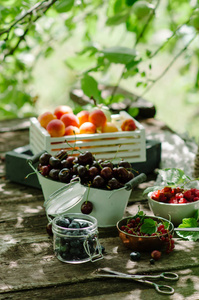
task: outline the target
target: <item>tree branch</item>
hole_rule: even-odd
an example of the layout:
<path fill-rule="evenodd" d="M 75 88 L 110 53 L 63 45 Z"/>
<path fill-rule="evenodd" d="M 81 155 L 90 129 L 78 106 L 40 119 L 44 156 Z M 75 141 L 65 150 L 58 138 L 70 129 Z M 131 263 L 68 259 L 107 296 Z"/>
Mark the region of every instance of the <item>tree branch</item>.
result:
<path fill-rule="evenodd" d="M 190 41 L 186 44 L 184 48 L 180 50 L 174 58 L 173 58 L 169 64 L 161 74 L 154 80 L 153 79 L 153 83 L 147 88 L 145 90 L 140 97 L 143 97 L 155 84 L 156 83 L 163 77 L 175 62 L 182 54 L 185 50 L 186 51 L 189 46 L 194 40 L 197 36 L 197 32 Z"/>
<path fill-rule="evenodd" d="M 9 34 L 12 28 L 18 23 L 24 19 L 29 15 L 32 15 L 34 11 L 36 11 L 43 10 L 44 14 L 57 0 L 44 0 L 42 1 L 37 3 L 31 8 L 24 13 L 11 24 L 9 28 L 4 30 L 0 32 L 0 36 L 6 33 L 7 33 L 7 36 L 5 40 L 7 40 L 9 36 Z M 38 19 L 37 17 L 36 19 Z M 48 3 L 45 3 L 46 2 Z M 43 5 L 44 4 L 46 5 Z"/>
<path fill-rule="evenodd" d="M 190 17 L 185 23 L 177 27 L 176 29 L 173 33 L 166 41 L 166 42 L 161 45 L 154 53 L 149 56 L 150 59 L 157 55 L 159 51 L 165 47 L 166 45 L 176 34 L 184 25 L 189 23 L 190 21 Z"/>
<path fill-rule="evenodd" d="M 30 19 L 28 24 L 22 36 L 20 36 L 15 46 L 6 53 L 4 54 L 3 59 L 3 60 L 8 56 L 13 54 L 17 49 L 22 41 L 25 40 L 25 36 L 26 36 L 29 30 L 30 26 L 32 22 L 35 22 L 42 16 L 37 14 L 33 21 L 32 19 L 31 21 L 33 14 L 34 11 L 41 11 L 44 13 L 58 0 L 52 0 L 48 1 L 44 0 L 44 1 L 39 2 L 27 11 L 20 17 L 12 23 L 8 29 L 0 32 L 0 36 L 5 33 L 7 33 L 7 37 L 6 37 L 5 41 L 8 39 L 11 29 L 18 23 L 23 20 L 28 16 L 30 16 Z"/>
<path fill-rule="evenodd" d="M 155 14 L 155 12 L 160 3 L 160 0 L 158 0 L 154 9 L 150 14 L 147 21 L 146 22 L 140 34 L 137 38 L 135 42 L 134 47 L 135 48 L 139 41 L 143 36 L 149 24 L 152 19 L 152 18 Z M 110 101 L 112 101 L 113 98 L 122 79 L 125 71 L 126 70 L 126 66 L 124 65 L 122 72 L 119 78 L 117 83 L 113 89 Z"/>

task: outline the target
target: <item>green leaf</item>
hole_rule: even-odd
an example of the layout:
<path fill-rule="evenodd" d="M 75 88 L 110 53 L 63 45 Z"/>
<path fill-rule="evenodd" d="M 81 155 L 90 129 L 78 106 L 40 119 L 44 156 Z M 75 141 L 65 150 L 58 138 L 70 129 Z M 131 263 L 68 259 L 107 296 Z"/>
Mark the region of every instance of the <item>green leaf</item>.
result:
<path fill-rule="evenodd" d="M 62 0 L 55 3 L 55 9 L 58 11 L 56 12 L 62 13 L 70 11 L 74 4 L 74 0 Z"/>
<path fill-rule="evenodd" d="M 129 107 L 127 111 L 129 115 L 130 114 L 132 117 L 136 117 L 137 116 L 139 112 L 139 108 L 135 107 Z"/>
<path fill-rule="evenodd" d="M 127 64 L 128 64 L 134 60 L 135 60 L 136 55 L 136 51 L 134 49 L 123 47 L 111 47 L 113 48 L 108 48 L 102 51 L 103 54 L 105 58 L 109 60 L 111 63 Z"/>
<path fill-rule="evenodd" d="M 137 0 L 125 0 L 126 5 L 128 6 L 132 6 Z"/>
<path fill-rule="evenodd" d="M 96 100 L 101 100 L 101 94 L 98 88 L 98 84 L 96 80 L 91 76 L 87 74 L 85 74 L 83 78 L 81 80 L 81 87 L 84 93 L 84 94 L 90 98 L 92 97 Z"/>
<path fill-rule="evenodd" d="M 148 234 L 152 235 L 151 234 L 156 232 L 157 230 L 157 224 L 153 219 L 149 218 L 145 219 L 144 218 L 144 222 L 142 226 L 141 227 L 140 231 L 144 233 Z"/>
<path fill-rule="evenodd" d="M 113 104 L 111 103 L 116 103 L 123 102 L 125 97 L 123 94 L 114 94 L 116 95 L 111 96 L 113 95 L 110 95 L 104 99 L 105 104 L 108 105 Z"/>
<path fill-rule="evenodd" d="M 199 238 L 199 232 L 188 231 L 184 232 L 180 231 L 176 231 L 177 235 L 185 239 L 187 239 L 191 241 L 197 241 Z M 181 224 L 177 227 L 181 228 L 198 227 L 198 224 L 197 219 L 193 218 L 185 218 L 182 220 L 182 224 Z"/>
<path fill-rule="evenodd" d="M 146 56 L 149 57 L 151 56 L 152 51 L 151 51 L 147 49 L 146 50 Z"/>
<path fill-rule="evenodd" d="M 108 26 L 119 25 L 126 22 L 129 16 L 129 13 L 122 13 L 118 14 L 108 18 L 106 22 L 107 27 Z"/>
<path fill-rule="evenodd" d="M 81 71 L 85 70 L 89 68 L 91 68 L 95 66 L 96 60 L 95 58 L 90 56 L 82 55 L 83 56 L 69 57 L 64 61 L 69 68 Z"/>
<path fill-rule="evenodd" d="M 144 83 L 140 81 L 136 83 L 136 87 L 138 87 L 142 85 Z"/>
<path fill-rule="evenodd" d="M 167 169 L 159 170 L 159 173 L 161 177 L 163 182 L 167 185 L 172 186 L 180 186 L 186 183 L 191 180 L 188 176 L 186 176 L 183 170 L 176 168 L 165 168 Z"/>

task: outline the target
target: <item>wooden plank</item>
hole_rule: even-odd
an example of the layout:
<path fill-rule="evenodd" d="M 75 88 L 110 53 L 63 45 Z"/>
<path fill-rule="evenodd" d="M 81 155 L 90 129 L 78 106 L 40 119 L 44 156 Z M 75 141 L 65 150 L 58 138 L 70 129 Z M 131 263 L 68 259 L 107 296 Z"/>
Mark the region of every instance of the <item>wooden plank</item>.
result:
<path fill-rule="evenodd" d="M 176 250 L 168 256 L 163 252 L 161 260 L 152 265 L 149 263 L 150 253 L 142 253 L 142 257 L 140 262 L 132 262 L 129 255 L 131 251 L 123 246 L 119 238 L 116 231 L 112 230 L 113 236 L 107 239 L 106 232 L 111 236 L 109 230 L 103 229 L 99 234 L 101 244 L 105 247 L 106 251 L 104 259 L 94 263 L 87 263 L 83 265 L 79 265 L 65 264 L 57 260 L 54 254 L 52 244 L 52 239 L 47 235 L 46 230 L 47 220 L 44 211 L 42 214 L 39 210 L 31 215 L 22 212 L 15 217 L 4 220 L 0 223 L 0 228 L 1 250 L 0 261 L 1 293 L 12 291 L 21 291 L 27 289 L 43 288 L 63 284 L 76 283 L 95 280 L 92 274 L 98 268 L 106 267 L 124 272 L 137 273 L 144 273 L 171 270 L 182 270 L 186 264 L 187 268 L 199 266 L 198 257 L 199 246 L 198 243 L 190 242 L 176 238 Z M 127 213 L 132 214 L 139 207 L 147 212 L 148 206 L 147 202 L 139 202 L 127 208 Z M 168 259 L 173 262 L 168 265 Z M 35 202 L 35 206 L 38 207 L 38 202 Z M 191 250 L 191 257 L 189 254 Z"/>
<path fill-rule="evenodd" d="M 86 281 L 96 281 L 95 273 L 96 269 L 105 267 L 123 272 L 128 272 L 133 274 L 138 273 L 146 273 L 179 270 L 183 269 L 185 265 L 188 268 L 199 266 L 198 258 L 198 245 L 193 242 L 176 241 L 176 250 L 170 255 L 163 254 L 161 260 L 155 263 L 155 265 L 150 265 L 149 261 L 150 253 L 143 253 L 140 262 L 132 262 L 129 258 L 130 251 L 123 246 L 118 238 L 111 238 L 101 239 L 101 243 L 106 248 L 106 253 L 103 260 L 98 261 L 94 263 L 86 263 L 82 265 L 65 264 L 57 260 L 54 255 L 52 247 L 52 241 L 45 235 L 37 234 L 35 229 L 33 236 L 26 231 L 26 238 L 22 232 L 21 241 L 17 243 L 15 239 L 17 235 L 13 236 L 14 240 L 4 241 L 4 247 L 7 246 L 7 249 L 1 253 L 0 275 L 1 279 L 0 288 L 1 293 L 12 291 L 19 291 L 57 286 L 61 285 L 70 284 L 82 283 Z M 191 257 L 185 254 L 192 251 Z M 168 264 L 168 257 L 170 262 L 172 259 L 172 264 Z"/>

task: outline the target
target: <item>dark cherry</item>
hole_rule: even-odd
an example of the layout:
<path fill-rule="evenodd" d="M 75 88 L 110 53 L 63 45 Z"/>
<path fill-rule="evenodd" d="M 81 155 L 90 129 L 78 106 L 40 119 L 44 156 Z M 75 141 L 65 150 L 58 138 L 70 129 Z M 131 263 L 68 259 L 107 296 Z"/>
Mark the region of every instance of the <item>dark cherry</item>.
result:
<path fill-rule="evenodd" d="M 119 168 L 115 167 L 113 169 L 113 177 L 117 178 L 117 169 Z"/>
<path fill-rule="evenodd" d="M 89 201 L 85 201 L 81 206 L 81 212 L 84 214 L 90 214 L 92 212 L 93 208 L 93 204 Z"/>
<path fill-rule="evenodd" d="M 70 168 L 72 168 L 74 164 L 75 157 L 71 156 L 68 156 L 66 160 L 68 165 L 67 167 Z"/>
<path fill-rule="evenodd" d="M 102 168 L 98 161 L 94 160 L 96 161 L 93 161 L 92 166 L 98 168 L 100 171 Z"/>
<path fill-rule="evenodd" d="M 134 174 L 130 171 L 128 171 L 128 181 L 129 181 L 134 178 Z"/>
<path fill-rule="evenodd" d="M 69 183 L 71 178 L 71 176 L 70 169 L 67 168 L 63 168 L 63 170 L 62 168 L 58 174 L 58 177 L 61 182 Z"/>
<path fill-rule="evenodd" d="M 129 170 L 130 169 L 132 168 L 131 164 L 128 162 L 123 160 L 118 163 L 118 167 L 123 167 Z"/>
<path fill-rule="evenodd" d="M 125 183 L 129 181 L 129 177 L 128 170 L 126 168 L 122 167 L 118 167 L 117 172 L 117 178 L 120 182 Z"/>
<path fill-rule="evenodd" d="M 112 178 L 108 181 L 107 187 L 112 190 L 114 189 L 118 189 L 122 187 L 121 183 L 115 178 L 114 177 Z"/>
<path fill-rule="evenodd" d="M 51 169 L 49 165 L 44 165 L 40 167 L 39 170 L 41 175 L 43 176 L 47 176 L 49 173 L 50 169 Z"/>
<path fill-rule="evenodd" d="M 109 167 L 106 167 L 102 168 L 102 169 L 100 173 L 101 176 L 106 180 L 108 180 L 112 178 L 113 174 L 113 172 L 111 168 Z"/>
<path fill-rule="evenodd" d="M 105 180 L 99 175 L 98 175 L 94 177 L 92 184 L 93 187 L 98 188 L 103 188 L 105 185 Z"/>
<path fill-rule="evenodd" d="M 100 158 L 97 162 L 99 163 L 97 164 L 101 164 L 100 165 L 105 161 L 101 159 Z"/>
<path fill-rule="evenodd" d="M 79 164 L 84 165 L 84 166 L 87 165 L 92 165 L 92 164 L 94 160 L 92 153 L 88 151 L 84 152 L 86 153 L 82 153 L 78 156 L 78 160 Z"/>
<path fill-rule="evenodd" d="M 41 154 L 39 158 L 39 163 L 42 165 L 48 165 L 49 163 L 49 159 L 50 159 L 52 155 L 46 152 L 42 154 Z"/>
<path fill-rule="evenodd" d="M 101 164 L 102 168 L 107 167 L 111 168 L 112 170 L 114 167 L 114 166 L 112 162 L 107 160 L 103 161 Z"/>
<path fill-rule="evenodd" d="M 100 172 L 98 168 L 93 166 L 91 166 L 88 170 L 88 175 L 92 180 L 95 176 L 99 175 Z"/>
<path fill-rule="evenodd" d="M 57 158 L 61 160 L 66 159 L 68 156 L 68 154 L 66 150 L 62 149 L 54 156 Z"/>
<path fill-rule="evenodd" d="M 87 174 L 87 168 L 85 166 L 81 165 L 80 164 L 77 168 L 77 172 L 80 177 L 81 178 L 85 177 Z"/>
<path fill-rule="evenodd" d="M 79 164 L 77 163 L 73 165 L 72 169 L 72 173 L 73 175 L 77 175 L 78 173 L 78 168 Z"/>
<path fill-rule="evenodd" d="M 78 157 L 75 157 L 74 161 L 73 159 L 73 164 L 79 164 L 78 159 Z"/>
<path fill-rule="evenodd" d="M 51 169 L 49 173 L 49 177 L 50 177 L 54 180 L 59 180 L 58 173 L 59 175 L 60 169 L 53 169 L 55 168 Z"/>
<path fill-rule="evenodd" d="M 70 168 L 71 167 L 71 163 L 67 160 L 65 159 L 61 161 L 61 169 L 64 168 Z"/>
<path fill-rule="evenodd" d="M 49 160 L 49 164 L 54 168 L 60 168 L 61 167 L 61 163 L 60 159 L 59 159 L 55 157 L 51 156 Z"/>

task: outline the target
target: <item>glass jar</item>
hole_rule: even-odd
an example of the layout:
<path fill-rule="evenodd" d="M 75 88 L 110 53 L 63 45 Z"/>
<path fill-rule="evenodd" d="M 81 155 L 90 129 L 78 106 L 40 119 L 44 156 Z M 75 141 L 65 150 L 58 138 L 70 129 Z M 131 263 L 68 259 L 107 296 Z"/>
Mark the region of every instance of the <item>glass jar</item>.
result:
<path fill-rule="evenodd" d="M 79 213 L 70 213 L 57 216 L 52 220 L 53 244 L 55 254 L 60 261 L 67 263 L 74 263 L 72 264 L 82 263 L 90 261 L 93 262 L 99 259 L 103 258 L 101 249 L 102 249 L 98 239 L 98 234 L 97 221 L 93 216 L 86 215 Z"/>

